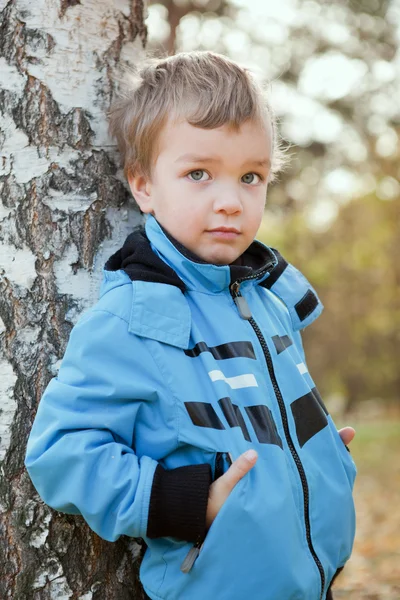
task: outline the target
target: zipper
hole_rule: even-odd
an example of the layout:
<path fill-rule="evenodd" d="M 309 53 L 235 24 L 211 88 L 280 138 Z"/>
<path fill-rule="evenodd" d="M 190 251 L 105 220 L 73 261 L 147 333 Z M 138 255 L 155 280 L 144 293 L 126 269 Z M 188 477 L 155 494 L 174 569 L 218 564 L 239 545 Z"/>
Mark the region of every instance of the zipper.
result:
<path fill-rule="evenodd" d="M 193 566 L 201 550 L 205 538 L 201 539 L 200 535 L 195 544 L 192 546 L 182 562 L 180 569 L 183 573 L 189 573 Z M 226 452 L 217 452 L 215 462 L 214 477 L 213 482 L 224 473 L 223 462 L 223 454 L 230 466 L 232 463 L 232 459 L 230 453 Z"/>
<path fill-rule="evenodd" d="M 325 573 L 321 562 L 314 549 L 311 537 L 311 532 L 309 512 L 309 488 L 303 465 L 297 452 L 290 434 L 286 409 L 282 395 L 276 377 L 270 352 L 264 337 L 257 323 L 253 317 L 247 302 L 240 292 L 240 284 L 245 280 L 254 278 L 254 276 L 246 278 L 242 278 L 231 284 L 230 289 L 231 294 L 240 314 L 243 319 L 248 320 L 254 331 L 262 348 L 270 377 L 278 403 L 284 429 L 286 440 L 299 474 L 303 489 L 304 507 L 306 534 L 308 546 L 311 554 L 316 564 L 320 574 L 321 584 L 321 589 L 320 600 L 322 600 L 325 583 Z M 259 277 L 260 273 L 256 275 Z"/>

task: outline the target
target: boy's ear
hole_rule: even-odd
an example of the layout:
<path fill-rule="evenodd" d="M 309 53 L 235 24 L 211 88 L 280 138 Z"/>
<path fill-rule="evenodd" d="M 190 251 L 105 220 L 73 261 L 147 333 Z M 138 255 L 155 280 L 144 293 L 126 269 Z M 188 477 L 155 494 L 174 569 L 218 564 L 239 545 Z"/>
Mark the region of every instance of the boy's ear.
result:
<path fill-rule="evenodd" d="M 130 187 L 133 196 L 139 206 L 140 210 L 144 213 L 149 213 L 154 214 L 152 203 L 151 187 L 151 183 L 138 169 L 135 173 L 130 172 L 128 175 L 128 183 Z"/>

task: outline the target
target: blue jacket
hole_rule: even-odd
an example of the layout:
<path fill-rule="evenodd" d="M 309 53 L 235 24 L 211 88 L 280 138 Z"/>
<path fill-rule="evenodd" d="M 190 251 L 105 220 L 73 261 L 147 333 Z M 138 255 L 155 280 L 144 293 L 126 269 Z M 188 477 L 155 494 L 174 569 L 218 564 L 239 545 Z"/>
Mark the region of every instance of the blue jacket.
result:
<path fill-rule="evenodd" d="M 80 514 L 99 536 L 113 542 L 123 535 L 142 538 L 148 544 L 140 569 L 140 578 L 149 597 L 160 600 L 244 600 L 324 600 L 335 573 L 350 558 L 355 532 L 355 515 L 352 490 L 357 470 L 350 453 L 342 441 L 307 368 L 300 332 L 322 312 L 322 305 L 308 281 L 275 250 L 255 240 L 237 265 L 208 265 L 185 250 L 150 216 L 143 231 L 134 231 L 105 265 L 99 301 L 82 315 L 72 330 L 58 375 L 50 381 L 40 401 L 27 446 L 25 465 L 34 485 L 44 502 L 63 513 Z M 205 517 L 209 485 L 229 467 L 230 462 L 251 447 L 260 455 L 254 467 L 236 484 L 206 534 Z"/>

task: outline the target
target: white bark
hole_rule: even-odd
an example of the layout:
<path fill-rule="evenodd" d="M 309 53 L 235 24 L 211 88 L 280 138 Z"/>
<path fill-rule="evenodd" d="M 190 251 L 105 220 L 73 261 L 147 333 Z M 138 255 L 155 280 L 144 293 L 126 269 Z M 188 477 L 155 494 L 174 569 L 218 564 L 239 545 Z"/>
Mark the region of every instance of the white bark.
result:
<path fill-rule="evenodd" d="M 112 97 L 114 68 L 122 60 L 134 62 L 141 50 L 145 35 L 141 2 L 122 0 L 0 0 L 0 394 L 0 598 L 36 600 L 78 598 L 82 600 L 140 598 L 142 592 L 137 583 L 137 560 L 140 546 L 128 537 L 113 545 L 97 537 L 80 517 L 70 517 L 51 510 L 38 497 L 24 468 L 26 442 L 42 392 L 49 381 L 57 372 L 71 328 L 81 312 L 96 301 L 104 263 L 141 219 L 129 199 L 113 140 L 108 137 L 106 114 Z"/>

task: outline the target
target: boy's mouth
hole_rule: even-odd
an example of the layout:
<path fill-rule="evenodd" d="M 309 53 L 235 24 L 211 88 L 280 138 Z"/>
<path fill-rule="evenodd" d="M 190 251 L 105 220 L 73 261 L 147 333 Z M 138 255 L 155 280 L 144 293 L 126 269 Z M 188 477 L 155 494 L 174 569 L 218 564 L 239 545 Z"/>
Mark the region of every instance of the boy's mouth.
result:
<path fill-rule="evenodd" d="M 220 227 L 207 231 L 213 235 L 213 237 L 217 237 L 221 239 L 233 239 L 242 233 L 237 229 L 232 227 Z"/>
<path fill-rule="evenodd" d="M 219 231 L 232 232 L 239 233 L 241 232 L 237 229 L 233 227 L 228 227 L 223 226 L 219 227 L 208 231 Z"/>

